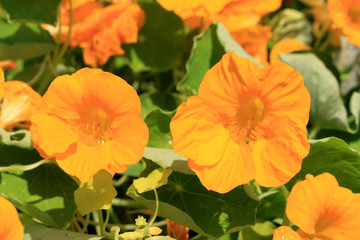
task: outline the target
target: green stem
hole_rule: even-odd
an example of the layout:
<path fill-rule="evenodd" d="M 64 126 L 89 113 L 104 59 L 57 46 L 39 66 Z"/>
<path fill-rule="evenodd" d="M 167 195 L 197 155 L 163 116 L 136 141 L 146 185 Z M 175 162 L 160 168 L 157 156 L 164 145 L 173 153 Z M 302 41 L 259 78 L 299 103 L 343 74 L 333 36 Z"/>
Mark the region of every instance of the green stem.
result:
<path fill-rule="evenodd" d="M 127 181 L 128 177 L 129 176 L 123 175 L 122 177 L 117 180 L 113 180 L 113 183 L 114 187 L 118 187 L 125 183 Z"/>
<path fill-rule="evenodd" d="M 314 139 L 318 133 L 321 129 L 315 126 L 314 126 L 309 133 L 308 136 L 309 139 Z"/>
<path fill-rule="evenodd" d="M 289 226 L 290 224 L 290 222 L 286 214 L 286 210 L 285 209 L 283 217 L 283 221 L 282 226 Z M 284 195 L 285 201 L 286 204 L 287 202 L 287 188 L 286 190 L 285 186 L 281 186 L 281 189 Z"/>
<path fill-rule="evenodd" d="M 136 201 L 135 200 L 131 200 L 115 198 L 112 201 L 112 205 L 115 206 L 119 207 L 123 207 L 140 208 L 144 208 L 144 206 Z"/>
<path fill-rule="evenodd" d="M 329 29 L 330 25 L 328 26 L 324 26 L 324 27 L 320 29 L 318 36 L 317 34 L 317 39 L 314 45 L 314 48 L 316 48 L 320 45 L 321 41 L 323 38 L 328 29 Z"/>
<path fill-rule="evenodd" d="M 156 203 L 154 215 L 152 217 L 148 225 L 150 226 L 148 227 L 151 227 L 155 220 L 157 216 L 159 208 L 159 201 L 158 194 L 156 188 L 153 189 L 154 191 Z"/>
<path fill-rule="evenodd" d="M 338 30 L 339 29 L 334 29 L 336 30 L 333 30 L 326 40 L 319 48 L 320 51 L 324 51 L 327 47 L 331 41 L 332 39 L 335 35 Z"/>
<path fill-rule="evenodd" d="M 110 210 L 109 208 L 110 216 L 110 217 L 113 223 L 114 222 L 120 224 L 121 222 L 116 213 L 114 210 L 113 206 L 111 206 Z"/>
<path fill-rule="evenodd" d="M 54 161 L 49 159 L 44 159 L 35 163 L 27 165 L 16 166 L 0 167 L 0 172 L 19 171 L 28 171 L 36 168 L 40 166 L 41 165 L 49 163 L 54 163 Z"/>
<path fill-rule="evenodd" d="M 30 85 L 34 85 L 40 78 L 43 74 L 46 68 L 47 57 L 46 56 L 40 66 L 39 70 L 32 79 L 27 82 Z M 46 55 L 49 56 L 49 54 Z"/>
<path fill-rule="evenodd" d="M 92 213 L 94 221 L 89 221 L 89 225 L 90 224 L 95 226 L 96 234 L 100 236 L 101 236 L 101 229 L 100 224 L 98 211 L 96 211 L 92 212 Z"/>
<path fill-rule="evenodd" d="M 89 224 L 90 218 L 90 214 L 87 214 L 86 216 L 84 225 L 81 231 L 81 233 L 85 233 Z"/>

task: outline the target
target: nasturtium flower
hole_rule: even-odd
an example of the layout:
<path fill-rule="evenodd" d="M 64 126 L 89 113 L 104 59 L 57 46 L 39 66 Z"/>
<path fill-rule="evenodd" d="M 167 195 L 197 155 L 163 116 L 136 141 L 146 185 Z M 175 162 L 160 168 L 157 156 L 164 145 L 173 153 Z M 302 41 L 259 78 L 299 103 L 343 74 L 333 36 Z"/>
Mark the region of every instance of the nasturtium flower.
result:
<path fill-rule="evenodd" d="M 359 47 L 360 47 L 360 1 L 356 0 L 328 0 L 328 8 L 331 16 L 333 20 L 335 26 L 341 30 L 342 30 L 343 34 L 348 37 L 349 42 Z"/>
<path fill-rule="evenodd" d="M 334 176 L 328 173 L 324 173 L 315 177 L 309 174 L 307 175 L 305 180 L 297 183 L 292 189 L 287 201 L 286 213 L 290 221 L 299 227 L 298 233 L 306 239 L 318 239 L 347 240 L 353 240 L 360 239 L 360 230 L 359 226 L 360 220 L 360 194 L 354 194 L 348 189 L 340 186 Z"/>
<path fill-rule="evenodd" d="M 30 130 L 34 145 L 44 157 L 53 157 L 64 171 L 79 178 L 82 183 L 90 180 L 92 176 L 102 169 L 106 170 L 111 173 L 120 173 L 125 171 L 128 166 L 139 161 L 148 142 L 148 130 L 144 121 L 140 118 L 141 110 L 140 100 L 134 88 L 119 77 L 99 69 L 84 68 L 71 75 L 64 75 L 56 78 L 49 87 L 43 98 L 44 106 L 38 113 L 33 115 L 31 119 L 32 124 Z"/>
<path fill-rule="evenodd" d="M 277 42 L 272 49 L 270 53 L 270 61 L 272 64 L 281 62 L 281 61 L 278 55 L 281 54 L 292 53 L 290 52 L 304 50 L 309 50 L 310 48 L 309 46 L 304 44 L 298 40 L 294 38 L 289 38 L 291 39 L 287 39 Z"/>
<path fill-rule="evenodd" d="M 38 111 L 42 104 L 42 99 L 40 95 L 35 91 L 26 83 L 19 81 L 7 81 L 4 85 L 4 96 L 3 101 L 1 105 L 0 116 L 0 128 L 4 128 L 12 131 L 13 127 L 28 128 L 29 126 L 31 116 Z"/>
<path fill-rule="evenodd" d="M 297 232 L 296 232 L 291 228 L 287 226 L 281 226 L 273 231 L 273 240 L 302 240 L 302 239 Z"/>
<path fill-rule="evenodd" d="M 1 67 L 0 70 L 0 102 L 4 94 L 4 83 L 5 79 L 4 77 L 4 73 L 2 69 Z"/>
<path fill-rule="evenodd" d="M 82 0 L 73 2 L 73 22 L 70 42 L 70 46 L 74 47 L 78 46 L 84 48 L 83 58 L 85 63 L 94 67 L 105 64 L 110 57 L 114 55 L 122 55 L 125 53 L 121 46 L 123 44 L 136 43 L 138 39 L 138 32 L 145 22 L 145 14 L 138 4 L 132 3 L 132 0 L 123 0 L 109 5 L 105 7 L 99 2 L 86 0 Z M 64 42 L 67 36 L 69 27 L 69 7 L 66 0 L 61 6 L 61 42 Z"/>
<path fill-rule="evenodd" d="M 207 189 L 222 193 L 228 192 L 239 185 L 247 183 L 254 179 L 262 186 L 268 187 L 279 186 L 287 182 L 300 170 L 303 158 L 309 153 L 309 144 L 307 139 L 306 126 L 309 118 L 310 102 L 310 96 L 304 85 L 303 77 L 295 70 L 286 64 L 280 63 L 260 69 L 256 64 L 231 52 L 224 55 L 221 61 L 207 72 L 199 88 L 198 96 L 189 97 L 186 103 L 180 105 L 170 124 L 170 128 L 173 136 L 173 147 L 175 152 L 188 158 L 188 165 L 197 175 L 202 183 Z"/>
<path fill-rule="evenodd" d="M 20 221 L 17 210 L 16 209 L 8 200 L 0 196 L 0 216 L 1 220 L 0 229 L 0 239 L 5 240 L 22 240 L 23 238 L 23 227 L 21 222 Z"/>

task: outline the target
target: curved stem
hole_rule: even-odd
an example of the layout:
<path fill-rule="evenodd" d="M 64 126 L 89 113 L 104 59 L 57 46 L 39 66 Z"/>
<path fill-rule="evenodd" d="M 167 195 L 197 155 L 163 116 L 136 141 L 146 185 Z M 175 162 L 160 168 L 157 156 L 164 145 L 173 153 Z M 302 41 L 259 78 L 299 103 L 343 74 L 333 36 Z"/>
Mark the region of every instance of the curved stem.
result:
<path fill-rule="evenodd" d="M 134 200 L 130 200 L 124 199 L 114 198 L 112 201 L 112 206 L 123 207 L 139 208 L 143 208 L 144 206 L 139 203 L 138 202 Z"/>
<path fill-rule="evenodd" d="M 150 226 L 148 227 L 151 227 L 155 220 L 157 216 L 159 208 L 159 201 L 158 194 L 156 188 L 152 189 L 154 190 L 155 198 L 156 201 L 155 212 L 150 221 L 148 225 Z"/>
<path fill-rule="evenodd" d="M 125 183 L 127 181 L 128 177 L 129 176 L 124 175 L 122 177 L 117 180 L 113 180 L 113 183 L 114 187 L 118 187 Z"/>
<path fill-rule="evenodd" d="M 40 78 L 43 74 L 46 68 L 47 56 L 51 56 L 48 54 L 47 55 L 44 59 L 40 66 L 40 67 L 38 71 L 32 79 L 27 82 L 30 85 L 34 85 Z"/>
<path fill-rule="evenodd" d="M 85 220 L 85 222 L 81 231 L 81 233 L 85 233 L 89 224 L 90 218 L 90 214 L 87 214 Z"/>
<path fill-rule="evenodd" d="M 286 209 L 285 209 L 283 217 L 283 221 L 282 226 L 289 226 L 290 224 L 290 222 L 286 214 Z M 281 189 L 284 195 L 285 201 L 285 206 L 287 202 L 287 196 L 288 198 L 287 191 L 287 190 L 284 185 L 280 187 L 282 188 Z"/>
<path fill-rule="evenodd" d="M 11 171 L 28 171 L 36 168 L 40 166 L 41 165 L 49 163 L 54 163 L 54 161 L 49 159 L 44 159 L 42 160 L 32 164 L 26 165 L 16 166 L 0 167 L 0 172 Z"/>

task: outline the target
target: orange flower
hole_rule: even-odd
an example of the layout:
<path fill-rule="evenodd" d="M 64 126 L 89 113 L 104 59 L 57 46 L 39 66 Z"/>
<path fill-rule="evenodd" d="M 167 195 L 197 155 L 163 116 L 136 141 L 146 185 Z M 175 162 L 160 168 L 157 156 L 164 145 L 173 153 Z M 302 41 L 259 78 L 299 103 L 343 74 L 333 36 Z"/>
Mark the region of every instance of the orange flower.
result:
<path fill-rule="evenodd" d="M 348 37 L 349 42 L 359 47 L 360 47 L 360 1 L 356 0 L 328 0 L 328 8 L 331 16 L 333 20 L 335 26 L 341 30 L 342 30 L 343 34 Z"/>
<path fill-rule="evenodd" d="M 1 220 L 0 229 L 0 239 L 5 240 L 22 240 L 23 238 L 23 227 L 21 222 L 20 221 L 17 210 L 16 209 L 8 200 L 0 196 L 0 216 Z"/>
<path fill-rule="evenodd" d="M 144 121 L 140 118 L 141 110 L 140 100 L 135 90 L 122 79 L 110 73 L 97 69 L 84 68 L 71 75 L 64 75 L 56 78 L 51 84 L 44 97 L 44 106 L 39 113 L 33 115 L 31 119 L 32 124 L 30 130 L 34 145 L 44 157 L 53 157 L 64 171 L 79 178 L 80 182 L 86 182 L 102 168 L 112 173 L 117 172 L 124 172 L 128 166 L 137 162 L 141 159 L 148 140 L 148 130 Z"/>
<path fill-rule="evenodd" d="M 145 17 L 143 12 L 139 5 L 131 3 L 131 0 L 124 0 L 106 7 L 96 1 L 82 0 L 74 1 L 73 10 L 73 23 L 70 41 L 70 46 L 73 47 L 79 46 L 85 48 L 84 53 L 84 62 L 92 66 L 104 65 L 112 55 L 123 55 L 124 51 L 120 45 L 124 43 L 136 43 L 138 38 L 138 31 L 143 26 Z M 61 42 L 65 41 L 68 32 L 69 18 L 69 8 L 65 3 L 68 1 L 64 1 L 61 9 L 62 17 Z"/>
<path fill-rule="evenodd" d="M 11 131 L 15 126 L 17 127 L 28 128 L 31 116 L 38 111 L 42 103 L 42 99 L 40 95 L 35 91 L 27 84 L 23 82 L 19 81 L 7 81 L 4 85 L 4 96 L 3 101 L 1 106 L 0 119 L 0 128 L 4 128 Z"/>
<path fill-rule="evenodd" d="M 302 43 L 296 39 L 292 38 L 288 39 L 287 39 L 277 42 L 274 46 L 270 53 L 270 61 L 272 64 L 281 62 L 281 61 L 278 55 L 281 54 L 292 53 L 290 52 L 296 51 L 312 49 L 309 46 Z"/>
<path fill-rule="evenodd" d="M 264 66 L 269 65 L 267 60 L 268 56 L 267 44 L 271 37 L 271 31 L 269 26 L 262 26 L 258 24 L 252 27 L 242 29 L 238 31 L 232 33 L 232 37 L 243 47 L 246 52 L 253 56 L 255 60 Z"/>
<path fill-rule="evenodd" d="M 310 106 L 310 96 L 304 85 L 303 77 L 288 65 L 281 63 L 260 69 L 257 65 L 250 61 L 237 56 L 234 52 L 224 55 L 221 61 L 207 72 L 199 88 L 199 95 L 188 98 L 187 102 L 180 105 L 170 124 L 170 128 L 173 136 L 173 147 L 176 152 L 188 158 L 190 167 L 198 176 L 204 186 L 208 189 L 223 193 L 227 192 L 239 185 L 247 183 L 254 178 L 261 185 L 266 187 L 279 186 L 287 182 L 300 170 L 303 158 L 309 153 L 309 146 L 306 133 L 306 125 L 308 121 Z"/>
<path fill-rule="evenodd" d="M 4 94 L 4 89 L 3 91 L 4 85 L 4 81 L 5 81 L 4 77 L 4 73 L 1 67 L 0 70 L 0 102 Z"/>
<path fill-rule="evenodd" d="M 286 212 L 288 219 L 300 228 L 299 234 L 305 238 L 312 239 L 318 238 L 321 239 L 344 240 L 353 240 L 360 239 L 360 230 L 359 226 L 360 218 L 360 194 L 354 194 L 348 189 L 339 186 L 335 177 L 328 173 L 324 173 L 315 177 L 309 174 L 307 175 L 305 180 L 297 183 L 293 188 L 288 198 Z"/>
<path fill-rule="evenodd" d="M 302 240 L 298 233 L 297 233 L 291 228 L 287 226 L 281 226 L 273 231 L 273 240 Z"/>
<path fill-rule="evenodd" d="M 0 68 L 7 69 L 7 70 L 11 70 L 15 68 L 16 66 L 16 61 L 14 60 L 3 60 L 5 61 L 0 61 Z"/>

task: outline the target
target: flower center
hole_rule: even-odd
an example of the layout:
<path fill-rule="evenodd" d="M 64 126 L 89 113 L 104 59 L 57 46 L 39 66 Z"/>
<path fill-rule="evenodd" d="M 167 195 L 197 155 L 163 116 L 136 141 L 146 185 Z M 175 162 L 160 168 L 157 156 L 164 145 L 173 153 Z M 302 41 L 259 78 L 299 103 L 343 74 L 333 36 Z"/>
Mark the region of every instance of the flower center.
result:
<path fill-rule="evenodd" d="M 91 146 L 101 144 L 110 139 L 111 135 L 111 131 L 110 127 L 112 119 L 104 110 L 98 107 L 94 106 L 88 106 L 82 110 L 81 115 L 81 119 L 77 122 L 77 126 L 79 130 L 79 134 L 80 140 Z"/>
<path fill-rule="evenodd" d="M 353 23 L 358 24 L 360 24 L 360 3 L 358 3 L 354 4 L 350 9 L 349 8 L 348 15 Z"/>
<path fill-rule="evenodd" d="M 264 106 L 262 101 L 257 97 L 249 95 L 240 101 L 241 105 L 237 113 L 226 125 L 232 139 L 239 143 L 239 144 L 244 143 L 248 144 L 249 142 L 253 142 L 258 140 L 264 137 L 264 130 L 261 122 L 264 116 Z"/>

